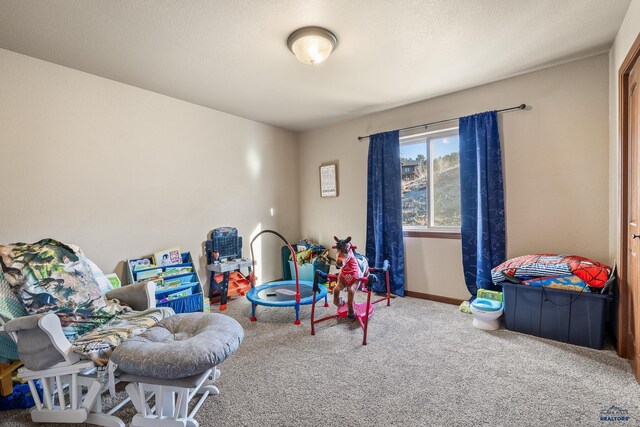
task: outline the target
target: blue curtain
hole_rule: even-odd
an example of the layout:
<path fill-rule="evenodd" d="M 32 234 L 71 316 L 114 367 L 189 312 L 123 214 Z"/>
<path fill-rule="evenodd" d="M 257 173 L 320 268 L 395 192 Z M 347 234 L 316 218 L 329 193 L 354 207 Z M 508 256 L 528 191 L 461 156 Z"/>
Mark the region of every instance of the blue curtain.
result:
<path fill-rule="evenodd" d="M 494 289 L 490 269 L 504 261 L 506 240 L 505 229 L 504 194 L 500 143 L 496 110 L 460 118 L 459 122 L 461 209 L 461 230 L 463 267 L 466 285 L 471 295 L 475 296 L 478 289 Z"/>
<path fill-rule="evenodd" d="M 399 296 L 404 296 L 404 256 L 402 222 L 400 147 L 399 142 L 399 131 L 392 131 L 371 135 L 370 139 L 368 161 L 367 212 L 367 230 L 366 255 L 371 266 L 382 266 L 384 260 L 388 260 L 390 264 L 390 286 L 393 293 Z M 381 276 L 373 291 L 386 292 L 386 284 Z"/>

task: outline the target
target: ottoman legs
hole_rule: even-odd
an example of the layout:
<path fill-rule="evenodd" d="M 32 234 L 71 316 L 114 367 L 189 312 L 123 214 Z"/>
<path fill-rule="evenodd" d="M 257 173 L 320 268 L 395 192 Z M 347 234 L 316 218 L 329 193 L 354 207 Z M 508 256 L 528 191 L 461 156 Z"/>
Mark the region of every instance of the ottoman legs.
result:
<path fill-rule="evenodd" d="M 137 412 L 130 425 L 134 427 L 197 427 L 198 423 L 194 418 L 201 406 L 209 395 L 215 395 L 219 394 L 218 388 L 212 385 L 203 385 L 207 380 L 216 381 L 220 376 L 219 368 L 215 367 L 202 374 L 198 383 L 187 386 L 168 385 L 153 378 L 143 378 L 136 382 L 131 382 L 125 387 Z M 198 394 L 199 399 L 192 411 L 188 412 L 189 402 Z M 148 401 L 155 394 L 155 406 L 149 407 Z M 180 378 L 174 382 L 180 384 Z"/>

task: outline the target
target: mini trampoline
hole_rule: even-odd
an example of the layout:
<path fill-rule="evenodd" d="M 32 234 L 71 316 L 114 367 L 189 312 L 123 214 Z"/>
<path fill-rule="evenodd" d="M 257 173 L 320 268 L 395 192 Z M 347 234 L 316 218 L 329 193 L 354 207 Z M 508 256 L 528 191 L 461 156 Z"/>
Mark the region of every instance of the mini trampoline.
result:
<path fill-rule="evenodd" d="M 247 298 L 252 304 L 251 321 L 256 321 L 256 309 L 257 305 L 261 305 L 269 307 L 294 307 L 296 317 L 295 324 L 300 325 L 299 314 L 300 306 L 305 305 L 314 304 L 323 298 L 325 299 L 325 306 L 328 306 L 327 297 L 327 288 L 320 285 L 320 292 L 316 293 L 314 301 L 313 283 L 306 281 L 299 281 L 297 263 L 293 262 L 296 280 L 283 280 L 275 281 L 261 285 L 255 287 L 255 276 L 252 276 L 251 285 L 252 289 L 246 294 Z M 250 245 L 252 263 L 255 271 L 255 260 L 253 250 L 253 244 L 256 239 L 264 233 L 270 233 L 275 235 L 281 239 L 291 251 L 293 259 L 295 259 L 295 252 L 292 247 L 281 234 L 272 230 L 263 230 L 252 239 Z"/>

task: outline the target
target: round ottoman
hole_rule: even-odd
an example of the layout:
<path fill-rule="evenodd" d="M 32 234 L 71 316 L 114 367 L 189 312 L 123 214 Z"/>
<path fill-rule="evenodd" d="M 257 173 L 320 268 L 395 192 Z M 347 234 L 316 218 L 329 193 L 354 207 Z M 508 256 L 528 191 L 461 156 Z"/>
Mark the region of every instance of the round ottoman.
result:
<path fill-rule="evenodd" d="M 226 315 L 215 313 L 190 313 L 177 315 L 164 319 L 143 333 L 128 340 L 118 346 L 111 355 L 110 363 L 123 373 L 118 378 L 124 382 L 128 382 L 126 389 L 137 412 L 130 425 L 137 427 L 144 427 L 149 425 L 167 427 L 185 426 L 194 427 L 199 424 L 193 418 L 209 394 L 219 394 L 218 388 L 212 385 L 205 385 L 206 379 L 217 380 L 220 374 L 217 366 L 238 349 L 244 337 L 244 330 L 237 321 Z M 193 410 L 188 412 L 189 402 L 196 394 L 201 395 Z M 147 402 L 152 393 L 155 397 L 156 406 L 150 408 Z"/>
<path fill-rule="evenodd" d="M 177 379 L 199 374 L 221 363 L 238 349 L 244 337 L 244 330 L 236 320 L 226 315 L 215 313 L 190 313 L 188 314 L 179 314 L 164 319 L 143 333 L 132 338 L 119 345 L 113 352 L 110 359 L 116 364 L 120 370 L 129 374 L 160 379 Z"/>

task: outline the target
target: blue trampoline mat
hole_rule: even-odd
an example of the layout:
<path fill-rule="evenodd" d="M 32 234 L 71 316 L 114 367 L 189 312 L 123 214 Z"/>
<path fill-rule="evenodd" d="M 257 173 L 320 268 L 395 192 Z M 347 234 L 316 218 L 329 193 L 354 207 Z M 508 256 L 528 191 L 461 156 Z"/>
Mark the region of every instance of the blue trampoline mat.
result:
<path fill-rule="evenodd" d="M 250 290 L 246 295 L 248 300 L 255 304 L 267 306 L 282 307 L 296 305 L 295 296 L 296 280 L 289 280 L 287 281 L 277 281 L 258 286 Z M 313 301 L 313 283 L 308 281 L 299 281 L 300 299 L 300 305 L 307 305 L 318 301 L 327 295 L 327 288 L 320 284 L 320 292 L 317 293 L 315 301 Z"/>

